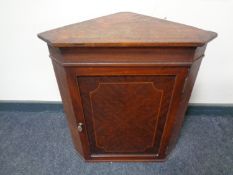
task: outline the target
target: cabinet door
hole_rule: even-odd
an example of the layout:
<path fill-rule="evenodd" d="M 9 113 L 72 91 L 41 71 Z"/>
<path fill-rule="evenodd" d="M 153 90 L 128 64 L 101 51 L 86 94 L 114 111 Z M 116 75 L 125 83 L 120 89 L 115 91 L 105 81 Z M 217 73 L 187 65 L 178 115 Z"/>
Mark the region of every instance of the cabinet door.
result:
<path fill-rule="evenodd" d="M 162 159 L 166 151 L 173 124 L 175 121 L 180 99 L 182 94 L 183 84 L 188 72 L 187 67 L 134 67 L 130 68 L 124 67 L 66 67 L 68 81 L 70 89 L 70 95 L 77 123 L 83 123 L 81 132 L 75 127 L 73 132 L 79 132 L 85 159 L 99 161 L 109 160 L 113 161 L 126 160 L 151 160 Z"/>
<path fill-rule="evenodd" d="M 174 76 L 94 76 L 88 77 L 78 77 L 77 80 L 79 84 L 81 97 L 83 105 L 83 109 L 85 118 L 88 137 L 91 147 L 91 154 L 108 154 L 143 153 L 156 153 L 158 150 L 159 142 L 162 132 L 162 127 L 165 121 L 171 99 L 173 86 L 175 81 Z"/>

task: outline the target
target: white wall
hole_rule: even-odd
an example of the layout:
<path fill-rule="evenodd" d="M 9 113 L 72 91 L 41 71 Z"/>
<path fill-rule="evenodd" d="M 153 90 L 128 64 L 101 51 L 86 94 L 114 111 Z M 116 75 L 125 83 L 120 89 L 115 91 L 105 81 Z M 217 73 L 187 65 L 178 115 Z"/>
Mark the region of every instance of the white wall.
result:
<path fill-rule="evenodd" d="M 69 24 L 121 11 L 129 11 L 153 16 L 161 18 L 167 17 L 170 20 L 195 26 L 201 28 L 214 31 L 218 33 L 219 37 L 209 44 L 206 52 L 206 56 L 203 62 L 196 82 L 191 100 L 192 103 L 233 103 L 233 1 L 229 0 L 145 0 L 126 0 L 122 1 L 116 0 L 97 0 L 99 1 L 84 0 L 80 1 L 76 0 L 41 0 L 37 1 L 27 0 L 6 0 L 0 2 L 0 96 L 0 100 L 29 100 L 52 101 L 60 101 L 60 97 L 51 63 L 49 58 L 46 44 L 37 38 L 37 33 Z"/>

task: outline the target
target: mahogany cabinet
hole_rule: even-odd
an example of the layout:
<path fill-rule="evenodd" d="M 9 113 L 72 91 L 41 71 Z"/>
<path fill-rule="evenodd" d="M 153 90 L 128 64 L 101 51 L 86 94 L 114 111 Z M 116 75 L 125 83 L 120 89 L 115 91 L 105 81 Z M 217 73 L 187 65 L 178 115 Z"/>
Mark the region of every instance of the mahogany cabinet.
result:
<path fill-rule="evenodd" d="M 53 64 L 65 111 L 74 145 L 78 153 L 87 161 L 163 161 L 176 142 L 195 80 L 208 42 L 216 37 L 216 33 L 160 19 L 133 13 L 124 12 L 98 18 L 41 33 L 38 37 L 47 42 L 51 59 Z"/>

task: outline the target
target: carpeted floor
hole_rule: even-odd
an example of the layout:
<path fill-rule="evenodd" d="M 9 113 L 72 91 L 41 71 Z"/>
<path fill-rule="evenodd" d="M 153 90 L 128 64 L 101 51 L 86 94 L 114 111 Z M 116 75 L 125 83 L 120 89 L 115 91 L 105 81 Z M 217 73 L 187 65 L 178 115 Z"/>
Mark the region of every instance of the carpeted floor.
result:
<path fill-rule="evenodd" d="M 63 112 L 55 111 L 33 112 L 12 112 L 2 111 L 0 114 L 0 175 L 66 175 L 102 175 L 106 174 L 111 175 L 119 175 L 123 174 L 132 175 L 213 175 L 221 174 L 228 175 L 233 175 L 233 115 L 223 116 L 188 115 L 186 118 L 179 142 L 167 161 L 163 163 L 84 163 L 76 153 L 72 145 L 66 121 Z"/>

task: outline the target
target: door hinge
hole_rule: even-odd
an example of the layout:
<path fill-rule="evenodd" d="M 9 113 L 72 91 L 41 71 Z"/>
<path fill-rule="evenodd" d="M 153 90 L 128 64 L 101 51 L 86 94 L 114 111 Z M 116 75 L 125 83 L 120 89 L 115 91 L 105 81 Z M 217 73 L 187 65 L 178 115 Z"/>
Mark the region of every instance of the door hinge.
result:
<path fill-rule="evenodd" d="M 187 84 L 188 77 L 186 77 L 184 82 L 182 90 L 182 94 L 183 94 L 186 88 Z"/>
<path fill-rule="evenodd" d="M 185 78 L 182 90 L 182 94 L 185 92 L 187 85 L 189 77 L 189 69 L 186 77 L 187 78 Z"/>

